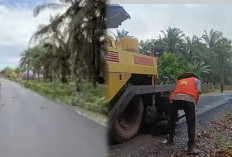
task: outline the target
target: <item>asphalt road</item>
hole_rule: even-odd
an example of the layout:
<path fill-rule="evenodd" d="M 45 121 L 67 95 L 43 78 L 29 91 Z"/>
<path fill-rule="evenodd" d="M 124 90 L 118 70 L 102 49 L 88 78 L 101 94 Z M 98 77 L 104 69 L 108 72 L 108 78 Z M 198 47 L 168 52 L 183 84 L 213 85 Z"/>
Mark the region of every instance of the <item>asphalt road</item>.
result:
<path fill-rule="evenodd" d="M 88 119 L 82 115 L 80 115 L 66 106 L 44 98 L 38 94 L 28 89 L 24 88 L 12 81 L 1 79 L 1 84 L 2 84 L 0 96 L 0 157 L 106 157 L 106 129 L 100 125 Z"/>
<path fill-rule="evenodd" d="M 225 92 L 223 93 L 219 93 L 210 95 L 206 95 L 200 96 L 197 106 L 197 115 L 199 116 L 213 109 L 222 105 L 223 104 L 227 103 L 227 102 L 232 100 L 232 92 Z M 184 115 L 184 111 L 183 110 L 179 110 L 180 117 L 182 115 Z"/>

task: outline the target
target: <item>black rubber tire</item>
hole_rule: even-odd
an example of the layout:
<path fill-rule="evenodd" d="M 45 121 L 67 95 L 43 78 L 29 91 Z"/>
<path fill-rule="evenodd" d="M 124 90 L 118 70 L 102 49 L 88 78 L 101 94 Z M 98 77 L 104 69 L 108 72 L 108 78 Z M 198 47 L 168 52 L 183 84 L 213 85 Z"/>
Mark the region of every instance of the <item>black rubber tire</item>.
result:
<path fill-rule="evenodd" d="M 114 125 L 111 133 L 113 138 L 118 142 L 121 143 L 126 141 L 132 138 L 137 135 L 140 129 L 141 124 L 143 116 L 144 107 L 143 105 L 142 98 L 138 96 L 137 96 L 132 99 L 132 100 L 128 105 L 127 107 L 120 118 L 116 121 Z"/>

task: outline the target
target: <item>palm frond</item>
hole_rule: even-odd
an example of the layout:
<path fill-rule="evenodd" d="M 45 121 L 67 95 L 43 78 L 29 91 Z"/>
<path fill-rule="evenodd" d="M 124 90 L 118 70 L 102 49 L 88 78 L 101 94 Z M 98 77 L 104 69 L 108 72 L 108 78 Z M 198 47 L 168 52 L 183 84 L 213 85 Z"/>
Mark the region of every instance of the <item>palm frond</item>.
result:
<path fill-rule="evenodd" d="M 72 0 L 59 0 L 61 3 L 72 4 L 73 6 L 74 2 L 73 0 Z"/>
<path fill-rule="evenodd" d="M 42 26 L 41 24 L 37 31 L 33 34 L 29 41 L 29 44 L 31 44 L 33 40 L 36 41 L 37 41 L 39 37 L 42 37 L 50 31 L 50 24 L 48 25 L 44 25 Z"/>
<path fill-rule="evenodd" d="M 43 4 L 39 6 L 37 6 L 34 10 L 34 16 L 38 16 L 40 13 L 41 12 L 48 9 L 56 9 L 54 10 L 59 9 L 69 6 L 64 4 L 59 3 L 61 4 L 53 3 L 48 3 L 50 4 L 44 3 L 46 4 Z"/>

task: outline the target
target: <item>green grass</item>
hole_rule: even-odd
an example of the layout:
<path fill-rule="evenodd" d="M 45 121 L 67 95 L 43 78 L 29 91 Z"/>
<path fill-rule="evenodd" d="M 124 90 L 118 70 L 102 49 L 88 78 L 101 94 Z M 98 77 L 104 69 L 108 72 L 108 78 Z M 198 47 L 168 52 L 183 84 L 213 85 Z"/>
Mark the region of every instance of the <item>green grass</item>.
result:
<path fill-rule="evenodd" d="M 79 106 L 85 108 L 89 110 L 98 112 L 102 113 L 107 114 L 108 108 L 107 104 L 106 103 L 106 87 L 102 85 L 103 86 L 97 86 L 95 89 L 92 83 L 87 82 L 83 82 L 80 86 L 82 95 L 78 96 L 77 101 Z"/>
<path fill-rule="evenodd" d="M 38 92 L 52 99 L 58 100 L 59 101 L 63 103 L 69 104 L 74 106 L 78 106 L 87 110 L 100 113 L 103 114 L 107 114 L 107 110 L 108 110 L 106 102 L 106 89 L 104 86 L 98 85 L 94 88 L 94 86 L 89 82 L 85 81 L 84 80 L 80 86 L 80 91 L 77 96 L 75 91 L 75 87 L 74 83 L 66 84 L 62 84 L 58 82 L 54 83 L 46 83 L 37 81 L 33 81 L 17 80 L 17 82 L 18 82 L 26 87 Z"/>

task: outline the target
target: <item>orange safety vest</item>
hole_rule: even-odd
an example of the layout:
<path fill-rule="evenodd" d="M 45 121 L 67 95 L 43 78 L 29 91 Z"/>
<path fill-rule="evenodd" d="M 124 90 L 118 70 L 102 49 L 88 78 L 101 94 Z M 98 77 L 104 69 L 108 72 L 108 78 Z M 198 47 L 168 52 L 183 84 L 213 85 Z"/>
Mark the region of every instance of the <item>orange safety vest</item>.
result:
<path fill-rule="evenodd" d="M 198 93 L 196 89 L 196 86 L 194 81 L 195 77 L 189 77 L 191 78 L 186 78 L 179 80 L 178 81 L 177 85 L 170 97 L 169 100 L 171 101 L 175 93 L 181 93 L 190 95 L 194 96 L 195 100 L 199 99 L 198 98 Z"/>

